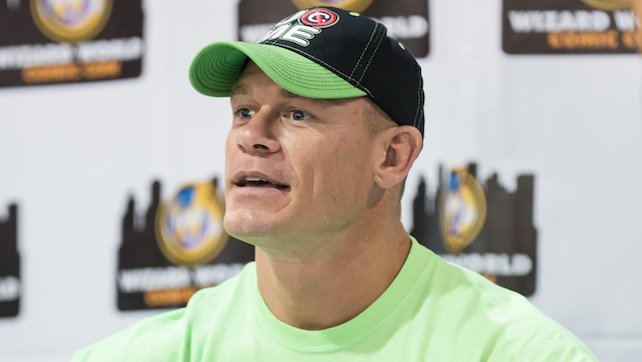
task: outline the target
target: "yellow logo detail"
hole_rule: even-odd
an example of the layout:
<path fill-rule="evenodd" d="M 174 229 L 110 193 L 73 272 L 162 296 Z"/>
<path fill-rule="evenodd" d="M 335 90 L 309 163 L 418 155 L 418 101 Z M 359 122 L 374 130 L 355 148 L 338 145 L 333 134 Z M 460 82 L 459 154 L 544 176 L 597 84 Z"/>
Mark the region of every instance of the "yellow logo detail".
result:
<path fill-rule="evenodd" d="M 599 9 L 608 11 L 612 10 L 629 9 L 633 6 L 633 0 L 581 0 L 582 2 L 591 7 Z"/>
<path fill-rule="evenodd" d="M 30 0 L 31 13 L 36 25 L 43 34 L 50 39 L 57 42 L 75 42 L 82 41 L 94 38 L 103 29 L 110 17 L 112 9 L 112 0 Z"/>
<path fill-rule="evenodd" d="M 440 196 L 440 223 L 442 235 L 446 247 L 450 253 L 458 254 L 476 238 L 484 225 L 487 211 L 486 200 L 483 189 L 475 177 L 464 168 L 458 168 L 450 171 L 446 185 Z"/>
<path fill-rule="evenodd" d="M 165 257 L 176 265 L 193 266 L 207 263 L 214 259 L 220 253 L 227 242 L 228 236 L 223 229 L 223 223 L 224 205 L 213 183 L 209 182 L 183 186 L 173 198 L 160 204 L 156 217 L 156 238 L 160 248 Z"/>
<path fill-rule="evenodd" d="M 372 4 L 374 0 L 292 0 L 292 3 L 300 9 L 305 9 L 318 6 L 330 6 L 340 8 L 349 11 L 358 12 L 362 12 L 368 8 Z"/>

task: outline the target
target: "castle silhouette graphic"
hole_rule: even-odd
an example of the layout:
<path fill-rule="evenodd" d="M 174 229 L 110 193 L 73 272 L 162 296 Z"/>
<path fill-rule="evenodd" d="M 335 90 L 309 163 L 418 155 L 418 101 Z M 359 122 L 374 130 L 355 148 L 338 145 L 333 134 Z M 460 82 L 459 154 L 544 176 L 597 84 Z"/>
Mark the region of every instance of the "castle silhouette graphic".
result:
<path fill-rule="evenodd" d="M 20 258 L 17 247 L 18 241 L 18 208 L 17 204 L 11 204 L 8 208 L 8 216 L 4 221 L 0 218 L 0 317 L 13 317 L 17 316 L 19 312 L 21 291 L 20 270 Z"/>
<path fill-rule="evenodd" d="M 478 272 L 500 285 L 513 290 L 525 296 L 531 296 L 536 290 L 537 246 L 537 232 L 533 224 L 533 205 L 534 175 L 518 175 L 516 190 L 510 193 L 500 182 L 498 174 L 492 174 L 483 185 L 487 208 L 485 223 L 476 238 L 458 254 L 452 254 L 447 249 L 440 223 L 440 218 L 444 212 L 441 200 L 445 186 L 443 166 L 439 169 L 439 181 L 434 194 L 429 194 L 427 182 L 422 178 L 419 182 L 413 204 L 413 225 L 410 232 L 421 243 L 448 260 Z M 469 164 L 467 168 L 469 173 L 476 177 L 477 171 L 477 164 Z"/>
<path fill-rule="evenodd" d="M 122 221 L 122 240 L 118 253 L 118 269 L 116 279 L 118 298 L 117 305 L 119 310 L 134 310 L 182 307 L 196 290 L 206 287 L 216 285 L 237 273 L 248 262 L 254 260 L 254 247 L 230 237 L 221 252 L 211 261 L 205 264 L 191 267 L 176 265 L 166 258 L 160 249 L 155 228 L 157 215 L 161 202 L 161 183 L 155 180 L 151 187 L 151 201 L 143 218 L 137 215 L 134 196 L 129 196 L 125 214 Z M 212 179 L 212 185 L 217 189 L 217 179 Z"/>

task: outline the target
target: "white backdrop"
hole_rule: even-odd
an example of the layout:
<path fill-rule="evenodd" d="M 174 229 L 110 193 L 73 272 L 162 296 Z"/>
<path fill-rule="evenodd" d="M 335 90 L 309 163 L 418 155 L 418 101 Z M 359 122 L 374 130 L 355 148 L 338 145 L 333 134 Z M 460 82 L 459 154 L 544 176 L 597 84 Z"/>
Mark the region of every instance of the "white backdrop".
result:
<path fill-rule="evenodd" d="M 539 256 L 538 285 L 532 303 L 578 335 L 603 361 L 634 361 L 642 354 L 642 314 L 639 310 L 642 244 L 638 217 L 642 216 L 642 69 L 642 59 L 635 55 L 557 56 L 506 56 L 501 49 L 501 1 L 431 0 L 431 56 L 421 61 L 426 83 L 427 143 L 409 180 L 404 202 L 404 222 L 410 227 L 411 203 L 420 173 L 434 180 L 438 164 L 459 165 L 476 160 L 482 179 L 495 170 L 511 190 L 518 173 L 535 173 L 535 225 L 538 229 Z M 201 96 L 190 88 L 186 73 L 192 56 L 209 41 L 235 39 L 236 0 L 175 2 L 166 1 L 144 2 L 147 50 L 141 78 L 92 84 L 0 89 L 0 219 L 5 218 L 9 202 L 19 203 L 19 247 L 22 258 L 23 297 L 19 318 L 0 320 L 0 361 L 66 361 L 73 350 L 125 327 L 155 312 L 117 312 L 114 280 L 121 221 L 129 192 L 135 195 L 140 212 L 147 205 L 151 180 L 160 178 L 167 194 L 185 180 L 205 180 L 223 173 L 223 144 L 230 117 L 227 102 Z"/>

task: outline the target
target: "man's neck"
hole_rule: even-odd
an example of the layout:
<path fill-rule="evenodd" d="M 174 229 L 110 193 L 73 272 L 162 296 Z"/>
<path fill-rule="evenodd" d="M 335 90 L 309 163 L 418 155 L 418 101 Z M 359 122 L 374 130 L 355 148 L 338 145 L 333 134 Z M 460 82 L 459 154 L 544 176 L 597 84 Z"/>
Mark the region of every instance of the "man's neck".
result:
<path fill-rule="evenodd" d="M 386 290 L 401 268 L 409 252 L 410 246 L 409 238 L 400 223 L 386 232 L 355 237 L 345 237 L 341 239 L 327 240 L 328 247 L 321 252 L 315 251 L 307 255 L 298 253 L 289 257 L 274 257 L 257 247 L 256 260 L 259 290 L 268 307 L 277 318 L 288 324 L 299 328 L 311 330 L 323 329 L 338 325 L 352 319 L 368 307 Z"/>

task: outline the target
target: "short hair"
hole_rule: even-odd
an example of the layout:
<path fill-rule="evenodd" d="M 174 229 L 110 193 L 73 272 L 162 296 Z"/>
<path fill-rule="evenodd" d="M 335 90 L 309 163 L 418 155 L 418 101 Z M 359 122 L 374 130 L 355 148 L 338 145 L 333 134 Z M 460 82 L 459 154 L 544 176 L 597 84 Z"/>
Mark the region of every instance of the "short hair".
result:
<path fill-rule="evenodd" d="M 367 98 L 369 106 L 366 111 L 365 114 L 366 125 L 370 131 L 371 137 L 377 134 L 382 130 L 398 126 L 398 124 L 380 107 L 373 101 Z"/>

